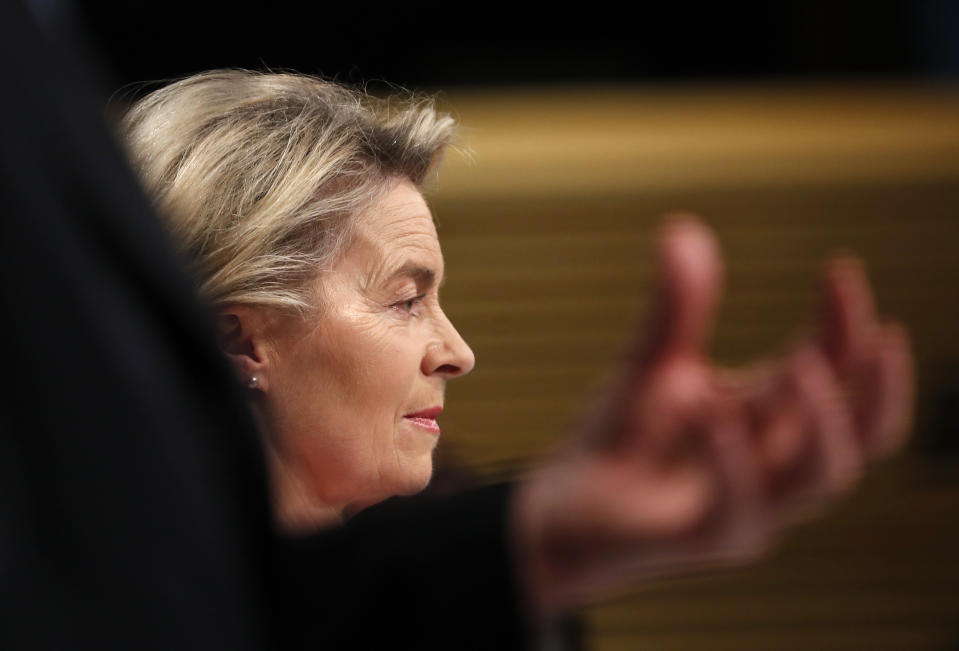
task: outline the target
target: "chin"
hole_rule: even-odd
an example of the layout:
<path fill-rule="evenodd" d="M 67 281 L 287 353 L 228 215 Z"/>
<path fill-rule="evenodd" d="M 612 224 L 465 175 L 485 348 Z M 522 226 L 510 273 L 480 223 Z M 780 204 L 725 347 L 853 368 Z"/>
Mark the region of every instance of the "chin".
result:
<path fill-rule="evenodd" d="M 424 490 L 429 484 L 432 477 L 432 461 L 431 459 L 424 463 L 418 463 L 413 467 L 408 467 L 401 478 L 397 481 L 393 494 L 401 496 L 407 496 L 416 494 Z"/>
<path fill-rule="evenodd" d="M 405 472 L 400 476 L 393 477 L 390 482 L 381 482 L 376 490 L 369 491 L 364 493 L 365 497 L 356 496 L 348 501 L 343 511 L 344 515 L 348 518 L 367 508 L 393 497 L 404 496 L 410 496 L 420 493 L 429 485 L 432 475 L 432 463 L 425 468 L 416 468 L 414 472 Z"/>

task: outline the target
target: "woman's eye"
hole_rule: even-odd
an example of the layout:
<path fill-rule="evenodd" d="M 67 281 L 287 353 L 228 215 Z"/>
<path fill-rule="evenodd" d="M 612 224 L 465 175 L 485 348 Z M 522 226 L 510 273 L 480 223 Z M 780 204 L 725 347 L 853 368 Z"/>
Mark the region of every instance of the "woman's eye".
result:
<path fill-rule="evenodd" d="M 392 307 L 397 310 L 404 312 L 415 317 L 419 316 L 418 309 L 426 295 L 421 295 L 396 303 Z"/>

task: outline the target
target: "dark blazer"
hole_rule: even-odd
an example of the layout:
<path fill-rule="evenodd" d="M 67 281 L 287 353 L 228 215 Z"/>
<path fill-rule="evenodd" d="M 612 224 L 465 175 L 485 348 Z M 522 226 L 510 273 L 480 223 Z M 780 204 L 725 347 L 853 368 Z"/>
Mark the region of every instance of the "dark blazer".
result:
<path fill-rule="evenodd" d="M 522 621 L 511 576 L 504 524 L 508 486 L 437 502 L 415 502 L 373 510 L 345 528 L 296 540 L 279 539 L 271 531 L 264 463 L 257 436 L 227 367 L 212 344 L 210 323 L 102 119 L 79 54 L 39 28 L 36 16 L 17 1 L 0 1 L 0 279 L 0 378 L 0 649 L 218 649 L 319 648 L 507 648 L 523 644 Z"/>

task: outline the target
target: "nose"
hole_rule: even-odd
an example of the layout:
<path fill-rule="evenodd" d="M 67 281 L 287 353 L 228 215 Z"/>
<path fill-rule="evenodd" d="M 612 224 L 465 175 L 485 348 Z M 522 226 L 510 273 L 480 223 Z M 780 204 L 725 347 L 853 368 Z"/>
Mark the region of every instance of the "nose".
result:
<path fill-rule="evenodd" d="M 436 336 L 428 345 L 422 363 L 422 371 L 425 375 L 432 376 L 436 375 L 449 379 L 470 373 L 475 364 L 475 357 L 471 349 L 444 313 L 440 312 L 436 332 Z"/>

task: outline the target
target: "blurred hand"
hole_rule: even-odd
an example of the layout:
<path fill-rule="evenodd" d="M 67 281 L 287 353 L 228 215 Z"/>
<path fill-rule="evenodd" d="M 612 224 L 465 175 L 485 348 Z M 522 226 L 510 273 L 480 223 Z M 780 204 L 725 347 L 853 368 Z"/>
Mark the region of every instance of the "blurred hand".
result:
<path fill-rule="evenodd" d="M 516 491 L 512 523 L 521 565 L 534 608 L 546 615 L 606 594 L 638 580 L 751 561 L 768 548 L 785 527 L 807 516 L 854 485 L 866 462 L 894 453 L 904 443 L 911 415 L 913 381 L 912 360 L 907 336 L 901 326 L 879 324 L 861 263 L 852 258 L 835 259 L 827 268 L 822 287 L 822 310 L 814 334 L 782 356 L 736 371 L 720 368 L 707 359 L 705 347 L 721 292 L 722 267 L 718 246 L 710 230 L 690 217 L 670 219 L 659 236 L 660 280 L 649 330 L 624 361 L 616 380 L 592 407 L 568 449 L 549 462 Z"/>

